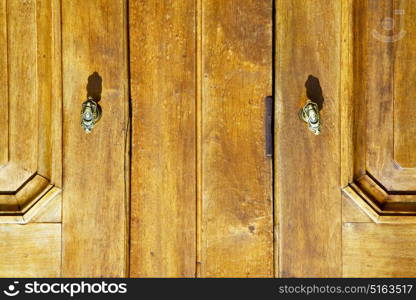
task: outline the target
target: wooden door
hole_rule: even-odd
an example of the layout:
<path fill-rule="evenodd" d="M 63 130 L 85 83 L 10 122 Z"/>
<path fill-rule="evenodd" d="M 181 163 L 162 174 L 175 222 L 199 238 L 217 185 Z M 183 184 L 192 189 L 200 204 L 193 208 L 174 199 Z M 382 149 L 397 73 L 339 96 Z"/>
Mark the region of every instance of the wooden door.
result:
<path fill-rule="evenodd" d="M 371 0 L 361 1 L 349 0 L 345 1 L 278 1 L 277 12 L 276 106 L 277 134 L 276 180 L 278 189 L 276 196 L 280 209 L 280 276 L 353 277 L 416 276 L 415 243 L 415 153 L 413 135 L 416 129 L 413 104 L 415 66 L 416 24 L 413 17 L 416 10 L 416 2 L 403 0 Z M 308 129 L 306 124 L 296 119 L 296 114 L 308 98 L 318 103 L 322 122 L 321 135 L 315 136 Z"/>
<path fill-rule="evenodd" d="M 129 145 L 126 23 L 127 15 L 126 1 L 79 0 L 0 0 L 0 186 L 0 277 L 46 277 L 125 276 L 127 272 L 128 217 L 128 151 Z M 86 134 L 80 126 L 81 106 L 88 96 L 95 97 L 102 109 L 102 118 L 90 134 Z"/>
<path fill-rule="evenodd" d="M 187 1 L 143 1 L 130 1 L 130 60 L 133 113 L 130 275 L 142 277 L 156 276 L 171 277 L 347 277 L 416 276 L 415 243 L 415 202 L 416 158 L 412 138 L 416 128 L 412 105 L 416 24 L 412 18 L 416 9 L 416 2 L 409 0 L 342 0 L 221 1 L 209 0 Z M 273 95 L 275 102 L 275 155 L 272 161 L 264 153 L 264 96 Z M 308 99 L 317 104 L 321 122 L 320 135 L 313 134 L 298 116 Z"/>
<path fill-rule="evenodd" d="M 416 276 L 416 159 L 413 138 L 416 128 L 413 105 L 415 68 L 413 62 L 416 44 L 416 2 L 409 0 L 278 0 L 198 0 L 192 1 L 116 0 L 0 0 L 0 276 L 84 277 L 347 277 Z M 90 96 L 101 107 L 102 117 L 88 134 L 80 125 L 82 103 Z M 267 112 L 265 102 L 267 96 L 274 97 L 274 158 L 266 154 Z M 320 135 L 314 134 L 298 115 L 309 99 L 321 119 Z"/>
<path fill-rule="evenodd" d="M 132 157 L 130 275 L 134 277 L 272 277 L 274 270 L 272 159 L 265 155 L 264 119 L 265 112 L 264 97 L 272 94 L 272 65 L 273 1 L 244 0 L 153 1 L 129 1 L 132 116 Z"/>

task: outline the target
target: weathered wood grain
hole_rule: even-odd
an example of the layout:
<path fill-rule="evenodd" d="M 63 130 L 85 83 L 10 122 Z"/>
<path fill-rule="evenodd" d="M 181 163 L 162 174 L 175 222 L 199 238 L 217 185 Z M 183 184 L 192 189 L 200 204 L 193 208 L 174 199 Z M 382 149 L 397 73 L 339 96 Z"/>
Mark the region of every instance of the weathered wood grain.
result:
<path fill-rule="evenodd" d="M 355 149 L 364 146 L 359 143 L 354 143 L 357 136 L 353 134 L 355 129 L 352 122 L 360 120 L 353 117 L 360 112 L 361 108 L 354 105 L 355 93 L 355 84 L 354 79 L 356 75 L 360 76 L 360 72 L 354 73 L 355 59 L 354 55 L 356 52 L 354 48 L 355 28 L 354 24 L 355 20 L 354 0 L 346 0 L 341 2 L 341 54 L 340 66 L 341 70 L 340 91 L 342 97 L 340 97 L 340 161 L 340 182 L 341 186 L 345 186 L 353 180 L 355 163 L 354 158 Z M 360 159 L 365 159 L 365 156 L 361 156 Z"/>
<path fill-rule="evenodd" d="M 343 93 L 341 126 L 342 142 L 342 187 L 349 182 L 351 187 L 358 188 L 357 193 L 363 195 L 351 197 L 377 222 L 395 222 L 412 223 L 415 219 L 411 216 L 416 210 L 412 194 L 416 187 L 414 179 L 416 175 L 413 165 L 412 143 L 411 138 L 416 123 L 412 119 L 411 98 L 414 88 L 408 85 L 414 72 L 410 63 L 414 47 L 411 37 L 415 29 L 415 23 L 411 17 L 415 2 L 403 0 L 367 0 L 353 2 L 352 19 L 349 32 L 353 32 L 352 44 L 343 46 L 345 56 L 352 51 L 353 61 L 346 66 L 342 64 L 343 76 L 340 84 L 349 88 Z M 353 150 L 352 158 L 347 153 L 347 147 Z"/>
<path fill-rule="evenodd" d="M 62 219 L 62 198 L 61 189 L 53 187 L 45 193 L 40 200 L 35 203 L 23 216 L 23 221 L 26 223 L 61 223 Z"/>
<path fill-rule="evenodd" d="M 348 197 L 344 195 L 342 197 L 342 219 L 343 223 L 350 222 L 354 222 L 369 223 L 373 222 L 367 214 L 352 200 Z"/>
<path fill-rule="evenodd" d="M 356 98 L 357 103 L 362 102 L 366 103 L 365 115 L 366 119 L 366 125 L 358 134 L 365 136 L 365 153 L 359 153 L 356 157 L 366 155 L 366 170 L 383 185 L 385 189 L 392 191 L 412 191 L 416 189 L 415 178 L 416 174 L 412 164 L 412 159 L 407 152 L 412 148 L 409 139 L 402 139 L 413 131 L 414 120 L 405 112 L 404 105 L 408 110 L 408 101 L 405 94 L 411 95 L 412 89 L 402 87 L 409 82 L 405 76 L 412 76 L 408 62 L 407 50 L 411 52 L 411 42 L 407 42 L 412 35 L 412 22 L 408 19 L 409 35 L 404 30 L 405 26 L 401 24 L 406 13 L 411 14 L 411 6 L 406 10 L 400 11 L 400 5 L 401 1 L 384 1 L 366 0 L 367 6 L 356 18 L 364 19 L 362 26 L 369 29 L 357 37 L 357 46 L 365 49 L 359 68 L 360 72 L 365 75 L 358 88 L 364 91 L 365 101 L 360 98 Z"/>
<path fill-rule="evenodd" d="M 416 263 L 415 254 L 416 227 L 413 225 L 383 225 L 371 223 L 345 223 L 343 226 L 343 277 L 416 277 Z"/>
<path fill-rule="evenodd" d="M 8 71 L 9 115 L 9 160 L 13 162 L 16 176 L 10 176 L 13 174 L 7 174 L 8 176 L 0 176 L 1 191 L 8 191 L 13 190 L 16 183 L 20 185 L 33 174 L 37 171 L 38 145 L 38 135 L 39 113 L 38 115 L 39 99 L 37 96 L 37 85 L 39 81 L 37 70 L 37 37 L 36 0 L 28 1 L 7 1 Z M 33 129 L 28 132 L 28 128 Z"/>
<path fill-rule="evenodd" d="M 202 2 L 202 63 L 201 146 L 202 172 L 201 187 L 202 195 L 200 277 L 273 277 L 273 204 L 272 181 L 272 160 L 265 156 L 264 123 L 264 97 L 272 94 L 272 1 L 221 1 L 207 0 Z"/>
<path fill-rule="evenodd" d="M 371 32 L 359 36 L 364 39 L 363 46 L 366 50 L 364 58 L 359 67 L 365 75 L 364 80 L 359 88 L 364 89 L 366 98 L 366 127 L 359 134 L 366 134 L 366 165 L 367 171 L 389 188 L 394 184 L 393 179 L 393 175 L 389 169 L 393 169 L 393 165 L 389 168 L 385 165 L 392 165 L 393 154 L 393 115 L 394 111 L 393 104 L 393 87 L 392 83 L 393 73 L 393 66 L 394 46 L 390 36 L 391 32 L 384 32 L 382 26 L 382 20 L 393 16 L 393 5 L 394 1 L 381 1 L 367 0 L 367 11 L 357 17 L 363 18 L 367 22 L 361 26 L 366 26 Z M 365 153 L 359 153 L 360 157 Z"/>
<path fill-rule="evenodd" d="M 0 224 L 0 277 L 59 277 L 61 274 L 61 224 L 29 224 L 25 225 L 9 224 Z"/>
<path fill-rule="evenodd" d="M 130 1 L 130 55 L 131 83 L 133 116 L 132 157 L 130 275 L 134 277 L 195 277 L 196 260 L 196 122 L 195 107 L 196 87 L 196 41 L 195 22 L 196 8 L 195 1 Z"/>
<path fill-rule="evenodd" d="M 10 218 L 4 216 L 8 214 L 21 215 L 15 220 L 22 220 L 22 214 L 41 197 L 43 189 L 50 184 L 60 187 L 62 172 L 61 130 L 62 126 L 61 68 L 60 17 L 60 0 L 30 0 L 28 1 L 2 1 L 1 6 L 3 29 L 3 41 L 1 59 L 4 66 L 2 80 L 4 80 L 4 102 L 1 106 L 2 121 L 1 130 L 5 137 L 5 149 L 1 151 L 8 162 L 0 168 L 0 193 L 3 193 L 0 203 L 2 219 L 1 223 L 9 222 Z M 14 202 L 18 207 L 11 207 Z"/>
<path fill-rule="evenodd" d="M 394 42 L 394 64 L 393 75 L 391 79 L 393 85 L 394 119 L 394 159 L 403 168 L 416 168 L 416 143 L 415 139 L 416 131 L 416 117 L 414 105 L 414 99 L 416 95 L 416 85 L 413 84 L 416 78 L 416 69 L 414 64 L 416 49 L 416 41 L 414 37 L 416 33 L 416 21 L 414 17 L 416 10 L 416 3 L 411 0 L 394 0 L 394 13 L 393 18 L 394 26 L 392 34 L 396 37 L 397 41 Z"/>
<path fill-rule="evenodd" d="M 276 37 L 277 41 L 276 58 L 276 126 L 277 154 L 275 162 L 275 176 L 277 183 L 276 197 L 279 202 L 280 226 L 280 271 L 278 275 L 285 277 L 331 277 L 341 276 L 341 195 L 339 187 L 340 179 L 340 145 L 339 118 L 341 39 L 341 1 L 303 1 L 277 1 L 276 14 Z M 307 125 L 298 119 L 298 112 L 306 102 L 308 97 L 318 103 L 322 108 L 320 112 L 323 126 L 321 135 L 315 136 L 308 130 Z"/>
<path fill-rule="evenodd" d="M 61 51 L 61 9 L 60 0 L 37 0 L 36 5 L 37 29 L 37 90 L 39 119 L 38 152 L 37 173 L 49 179 L 52 184 L 61 187 L 62 183 L 62 87 L 61 66 L 62 62 Z"/>
<path fill-rule="evenodd" d="M 0 166 L 1 166 L 7 163 L 9 154 L 8 143 L 9 128 L 8 123 L 8 104 L 9 98 L 8 93 L 8 49 L 7 26 L 7 4 L 6 0 L 0 0 L 0 29 L 1 27 L 0 36 L 0 117 Z"/>
<path fill-rule="evenodd" d="M 127 44 L 126 1 L 100 0 L 63 0 L 62 5 L 63 79 L 64 120 L 63 125 L 63 165 L 64 173 L 63 184 L 64 188 L 63 201 L 63 276 L 90 277 L 121 277 L 127 275 L 128 215 L 128 201 L 127 188 L 129 183 L 126 156 L 128 149 L 128 107 Z M 102 107 L 102 117 L 90 134 L 85 134 L 80 125 L 80 117 L 81 105 L 88 95 L 93 95 Z"/>

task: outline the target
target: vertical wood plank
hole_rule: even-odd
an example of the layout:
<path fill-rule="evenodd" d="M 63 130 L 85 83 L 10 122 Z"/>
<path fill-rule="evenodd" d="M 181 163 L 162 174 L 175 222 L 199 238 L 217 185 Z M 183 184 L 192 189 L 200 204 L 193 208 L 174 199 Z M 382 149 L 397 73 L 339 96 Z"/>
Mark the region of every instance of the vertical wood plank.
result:
<path fill-rule="evenodd" d="M 341 1 L 320 0 L 316 1 L 300 0 L 298 1 L 277 1 L 277 15 L 276 38 L 278 42 L 276 52 L 276 103 L 277 151 L 275 173 L 280 210 L 280 275 L 284 277 L 328 277 L 341 275 L 341 219 L 340 166 L 339 106 L 340 86 Z M 307 125 L 298 119 L 298 112 L 306 102 L 308 97 L 319 103 L 322 108 L 320 112 L 323 126 L 321 135 L 315 136 L 308 130 Z"/>
<path fill-rule="evenodd" d="M 273 239 L 272 160 L 265 155 L 264 124 L 264 97 L 272 94 L 272 1 L 258 1 L 254 0 L 238 1 L 223 1 L 207 0 L 202 2 L 202 155 L 202 201 L 200 277 L 273 277 Z"/>
<path fill-rule="evenodd" d="M 9 151 L 8 146 L 9 127 L 8 122 L 8 111 L 9 109 L 8 104 L 9 100 L 8 91 L 8 56 L 7 19 L 7 4 L 6 0 L 1 0 L 0 3 L 0 69 L 0 139 L 0 166 L 6 164 L 8 160 Z"/>
<path fill-rule="evenodd" d="M 125 155 L 128 147 L 128 86 L 126 49 L 127 45 L 126 26 L 127 2 L 123 0 L 63 0 L 62 6 L 63 76 L 64 122 L 63 127 L 64 174 L 63 183 L 64 188 L 63 201 L 63 276 L 90 277 L 119 277 L 127 275 L 127 245 L 128 241 L 127 188 L 129 180 L 126 176 L 128 166 Z M 80 125 L 80 114 L 81 106 L 87 95 L 86 87 L 90 78 L 89 93 L 98 98 L 102 88 L 100 104 L 102 108 L 102 118 L 90 134 L 85 134 Z"/>
<path fill-rule="evenodd" d="M 130 275 L 134 277 L 195 277 L 196 253 L 196 189 L 195 88 L 195 48 L 196 44 L 195 21 L 196 8 L 195 1 L 130 1 L 130 46 L 131 88 L 133 105 L 131 229 L 131 253 Z"/>

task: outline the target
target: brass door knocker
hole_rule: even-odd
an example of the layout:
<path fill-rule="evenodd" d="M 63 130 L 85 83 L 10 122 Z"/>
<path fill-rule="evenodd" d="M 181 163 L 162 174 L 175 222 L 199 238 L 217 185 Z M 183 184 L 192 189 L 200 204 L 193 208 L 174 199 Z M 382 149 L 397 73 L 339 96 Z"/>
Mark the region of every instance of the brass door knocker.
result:
<path fill-rule="evenodd" d="M 315 134 L 315 135 L 319 135 L 321 131 L 321 124 L 319 110 L 318 104 L 308 99 L 307 103 L 305 105 L 299 112 L 299 116 L 301 120 L 305 121 L 308 125 L 309 130 Z"/>
<path fill-rule="evenodd" d="M 90 133 L 95 125 L 100 119 L 101 117 L 101 109 L 99 105 L 98 105 L 96 101 L 94 101 L 92 97 L 88 97 L 86 101 L 82 104 L 81 119 L 81 125 L 86 133 Z"/>

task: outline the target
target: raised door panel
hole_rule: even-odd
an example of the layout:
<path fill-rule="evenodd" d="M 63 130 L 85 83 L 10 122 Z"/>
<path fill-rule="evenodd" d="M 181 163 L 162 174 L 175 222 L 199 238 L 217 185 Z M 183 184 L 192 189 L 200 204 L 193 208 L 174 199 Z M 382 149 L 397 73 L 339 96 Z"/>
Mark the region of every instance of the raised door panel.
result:
<path fill-rule="evenodd" d="M 0 223 L 27 223 L 52 201 L 59 201 L 62 171 L 61 164 L 61 142 L 62 104 L 60 82 L 60 18 L 59 1 L 30 0 L 26 1 L 0 1 L 0 19 L 3 24 L 0 36 L 1 41 L 0 46 L 1 85 L 0 120 L 1 135 L 0 154 Z"/>
<path fill-rule="evenodd" d="M 0 277 L 56 277 L 61 275 L 61 219 L 62 155 L 61 146 L 62 106 L 61 87 L 60 0 L 1 0 L 0 5 L 0 181 Z"/>
<path fill-rule="evenodd" d="M 381 223 L 416 223 L 416 164 L 414 135 L 416 131 L 416 109 L 413 103 L 416 92 L 413 82 L 416 77 L 416 68 L 412 62 L 416 57 L 416 23 L 413 17 L 416 11 L 416 2 L 409 0 L 368 0 L 366 1 L 354 1 L 351 29 L 355 37 L 349 48 L 353 54 L 352 77 L 353 84 L 351 98 L 343 104 L 351 108 L 350 114 L 342 116 L 350 135 L 350 161 L 351 179 L 344 191 L 345 195 L 350 198 L 375 221 Z"/>

